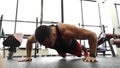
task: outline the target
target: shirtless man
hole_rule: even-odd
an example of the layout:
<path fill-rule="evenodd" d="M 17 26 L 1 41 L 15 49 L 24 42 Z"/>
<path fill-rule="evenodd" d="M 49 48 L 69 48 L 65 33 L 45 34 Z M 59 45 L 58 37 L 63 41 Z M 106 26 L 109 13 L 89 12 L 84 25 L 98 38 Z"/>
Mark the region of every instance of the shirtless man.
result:
<path fill-rule="evenodd" d="M 66 57 L 66 53 L 70 53 L 71 54 L 79 57 L 81 56 L 81 52 L 82 48 L 80 44 L 76 41 L 76 39 L 87 40 L 88 40 L 88 41 L 90 48 L 90 52 L 88 57 L 87 55 L 84 59 L 85 62 L 94 62 L 98 61 L 96 59 L 96 53 L 97 41 L 97 37 L 95 33 L 89 30 L 87 30 L 83 28 L 78 28 L 72 25 L 61 23 L 59 23 L 59 24 L 51 26 L 47 26 L 43 25 L 38 27 L 35 32 L 35 35 L 32 35 L 28 38 L 26 46 L 27 52 L 27 57 L 24 59 L 19 61 L 21 62 L 30 61 L 32 60 L 31 56 L 32 44 L 33 43 L 37 40 L 39 43 L 47 48 L 51 48 L 56 50 L 60 56 L 64 57 L 64 58 Z"/>

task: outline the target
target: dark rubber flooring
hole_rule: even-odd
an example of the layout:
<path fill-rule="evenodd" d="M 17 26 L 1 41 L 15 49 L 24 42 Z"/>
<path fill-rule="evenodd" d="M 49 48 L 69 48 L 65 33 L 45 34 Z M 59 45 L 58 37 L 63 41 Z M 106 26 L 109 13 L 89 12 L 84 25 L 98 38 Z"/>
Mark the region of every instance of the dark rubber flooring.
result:
<path fill-rule="evenodd" d="M 4 64 L 5 68 L 120 68 L 120 57 L 97 57 L 97 58 L 99 62 L 93 62 L 95 63 L 89 62 L 84 62 L 83 63 L 82 58 L 75 57 L 71 56 L 73 57 L 68 57 L 65 59 L 62 58 L 58 56 L 54 56 L 52 57 L 42 57 L 32 58 L 34 59 L 30 62 L 18 62 L 16 61 L 23 59 L 21 58 L 13 58 L 13 60 L 10 60 L 4 59 Z"/>

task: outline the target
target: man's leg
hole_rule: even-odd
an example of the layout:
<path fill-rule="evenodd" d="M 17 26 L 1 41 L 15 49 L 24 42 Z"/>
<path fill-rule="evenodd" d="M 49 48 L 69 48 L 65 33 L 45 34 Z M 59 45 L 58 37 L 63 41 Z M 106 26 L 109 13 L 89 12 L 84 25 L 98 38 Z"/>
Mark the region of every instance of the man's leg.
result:
<path fill-rule="evenodd" d="M 76 56 L 81 57 L 82 53 L 82 47 L 76 40 L 76 44 L 75 42 L 76 45 L 73 45 L 77 47 L 69 52 L 67 53 L 69 53 Z"/>

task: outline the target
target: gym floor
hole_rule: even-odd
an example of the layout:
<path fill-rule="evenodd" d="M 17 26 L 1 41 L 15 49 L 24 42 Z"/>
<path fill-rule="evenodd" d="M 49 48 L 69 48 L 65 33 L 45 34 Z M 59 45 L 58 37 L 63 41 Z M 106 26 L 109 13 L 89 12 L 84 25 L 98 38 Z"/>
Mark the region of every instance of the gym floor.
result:
<path fill-rule="evenodd" d="M 17 61 L 23 59 L 21 58 L 13 58 L 13 60 L 7 60 L 5 57 L 4 62 L 5 60 L 4 64 L 5 68 L 120 68 L 120 57 L 106 57 L 100 56 L 102 57 L 97 57 L 97 58 L 99 62 L 93 62 L 95 63 L 89 62 L 83 62 L 82 59 L 83 58 L 71 56 L 67 56 L 66 59 L 61 58 L 63 57 L 55 56 L 51 56 L 49 57 L 42 57 L 32 58 L 34 59 L 30 62 L 19 62 Z"/>

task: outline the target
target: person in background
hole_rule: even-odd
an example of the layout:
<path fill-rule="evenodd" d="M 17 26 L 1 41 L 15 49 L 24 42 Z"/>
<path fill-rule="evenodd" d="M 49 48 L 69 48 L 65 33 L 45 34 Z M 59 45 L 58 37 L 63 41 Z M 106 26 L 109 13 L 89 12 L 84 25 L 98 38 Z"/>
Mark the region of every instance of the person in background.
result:
<path fill-rule="evenodd" d="M 8 59 L 11 60 L 13 59 L 13 53 L 17 52 L 16 51 L 16 48 L 20 46 L 22 42 L 23 38 L 23 34 L 21 33 L 15 33 L 14 35 L 10 35 L 3 41 L 3 45 L 9 47 L 8 50 L 9 51 L 8 55 Z"/>

